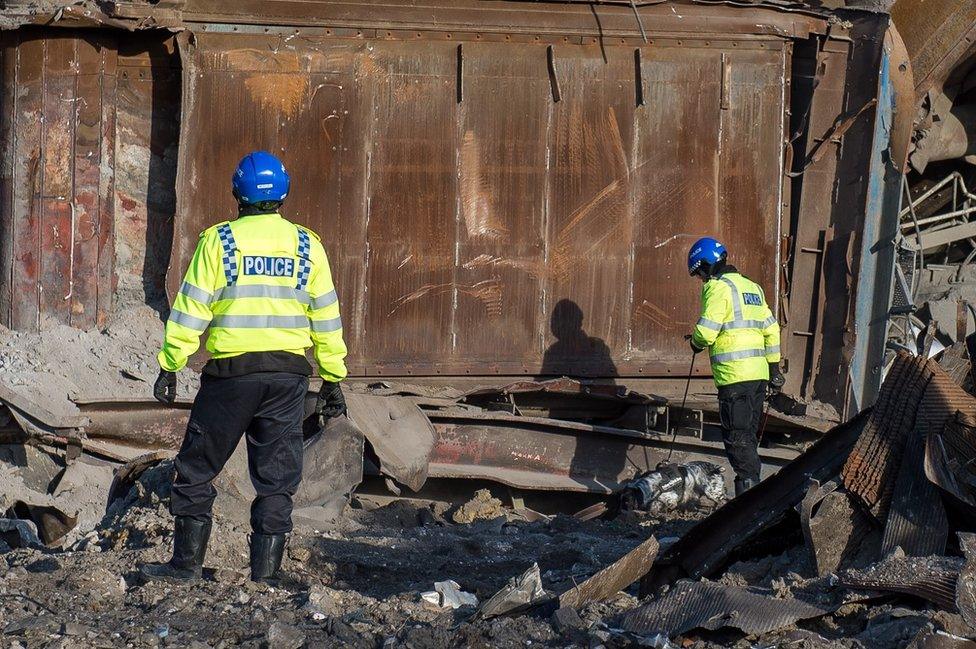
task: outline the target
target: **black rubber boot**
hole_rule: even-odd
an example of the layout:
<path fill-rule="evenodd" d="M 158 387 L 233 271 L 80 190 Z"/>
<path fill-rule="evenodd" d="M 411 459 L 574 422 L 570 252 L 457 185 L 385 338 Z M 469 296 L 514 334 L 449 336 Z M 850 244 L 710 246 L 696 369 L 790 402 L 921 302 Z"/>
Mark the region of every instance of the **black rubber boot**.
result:
<path fill-rule="evenodd" d="M 250 556 L 251 580 L 256 582 L 277 583 L 282 576 L 280 571 L 286 540 L 286 534 L 277 534 L 273 535 L 254 533 L 250 539 Z"/>
<path fill-rule="evenodd" d="M 169 562 L 160 564 L 146 564 L 141 567 L 142 574 L 153 579 L 160 579 L 168 581 L 192 581 L 200 579 L 202 575 L 202 569 L 212 526 L 212 520 L 201 521 L 187 517 L 177 516 L 175 522 L 173 557 Z"/>
<path fill-rule="evenodd" d="M 734 482 L 735 494 L 736 497 L 757 485 L 759 481 L 751 478 L 743 478 L 745 479 L 736 478 Z"/>

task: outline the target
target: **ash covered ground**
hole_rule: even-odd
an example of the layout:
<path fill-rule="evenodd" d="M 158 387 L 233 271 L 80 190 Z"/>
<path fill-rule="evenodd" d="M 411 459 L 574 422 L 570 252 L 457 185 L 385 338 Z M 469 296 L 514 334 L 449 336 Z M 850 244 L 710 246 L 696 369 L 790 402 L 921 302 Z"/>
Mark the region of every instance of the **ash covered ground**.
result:
<path fill-rule="evenodd" d="M 287 578 L 279 588 L 251 583 L 247 576 L 247 504 L 224 493 L 218 500 L 205 580 L 189 585 L 144 581 L 136 570 L 139 563 L 169 558 L 172 522 L 166 509 L 173 466 L 166 461 L 147 471 L 105 508 L 106 491 L 59 486 L 59 506 L 79 506 L 79 525 L 60 542 L 61 548 L 0 548 L 0 629 L 7 647 L 367 647 L 555 647 L 642 646 L 639 640 L 613 632 L 615 619 L 638 604 L 636 585 L 606 602 L 585 606 L 575 615 L 542 613 L 478 620 L 474 608 L 443 609 L 421 598 L 436 582 L 451 579 L 483 602 L 512 578 L 538 562 L 546 590 L 556 595 L 605 567 L 652 535 L 667 543 L 708 512 L 699 510 L 662 519 L 633 513 L 614 521 L 581 521 L 561 514 L 547 521 L 527 522 L 498 501 L 481 499 L 463 512 L 446 503 L 399 500 L 376 508 L 367 497 L 357 498 L 331 529 L 316 529 L 300 520 L 286 553 Z M 916 601 L 911 607 L 883 601 L 851 604 L 828 616 L 758 638 L 735 631 L 692 633 L 666 647 L 906 647 L 928 628 L 951 628 L 961 621 Z M 721 583 L 754 586 L 788 599 L 793 590 L 809 586 L 813 572 L 802 545 L 785 554 L 731 565 Z M 56 464 L 34 449 L 5 477 L 3 508 L 14 498 L 34 498 Z M 90 463 L 79 469 L 88 484 L 106 484 L 112 468 Z"/>
<path fill-rule="evenodd" d="M 103 330 L 95 329 L 85 331 L 58 324 L 44 325 L 39 333 L 15 332 L 0 326 L 0 382 L 40 403 L 56 415 L 76 412 L 74 402 L 112 398 L 151 399 L 153 384 L 159 371 L 155 356 L 162 343 L 164 326 L 155 310 L 144 306 L 124 311 Z M 192 398 L 199 387 L 199 375 L 188 369 L 179 374 L 178 398 Z"/>

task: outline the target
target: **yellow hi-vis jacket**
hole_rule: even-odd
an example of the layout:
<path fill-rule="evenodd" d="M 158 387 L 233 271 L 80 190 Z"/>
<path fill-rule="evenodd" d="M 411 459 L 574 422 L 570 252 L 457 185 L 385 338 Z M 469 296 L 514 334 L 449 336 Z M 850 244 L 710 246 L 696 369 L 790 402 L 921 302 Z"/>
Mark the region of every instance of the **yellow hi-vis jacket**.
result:
<path fill-rule="evenodd" d="M 717 387 L 747 381 L 769 379 L 769 363 L 778 363 L 780 359 L 780 327 L 767 304 L 761 286 L 736 272 L 730 272 L 704 282 L 701 297 L 701 315 L 695 327 L 692 339 L 696 346 L 709 349 L 713 377 Z"/>
<path fill-rule="evenodd" d="M 157 359 L 163 370 L 179 371 L 199 346 L 199 336 L 210 327 L 206 348 L 214 358 L 232 357 L 248 352 L 285 351 L 304 356 L 306 349 L 312 346 L 321 377 L 333 382 L 345 379 L 347 372 L 344 361 L 347 351 L 343 338 L 338 299 L 325 250 L 314 232 L 286 220 L 276 213 L 240 217 L 236 221 L 219 223 L 202 233 L 166 325 L 164 343 Z"/>

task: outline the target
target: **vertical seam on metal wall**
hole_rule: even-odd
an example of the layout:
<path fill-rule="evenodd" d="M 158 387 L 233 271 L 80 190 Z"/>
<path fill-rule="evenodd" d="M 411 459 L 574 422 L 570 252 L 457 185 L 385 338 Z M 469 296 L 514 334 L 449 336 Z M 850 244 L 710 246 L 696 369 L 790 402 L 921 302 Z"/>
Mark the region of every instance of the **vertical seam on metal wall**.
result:
<path fill-rule="evenodd" d="M 788 127 L 786 120 L 786 91 L 787 79 L 790 74 L 789 59 L 787 55 L 790 45 L 784 43 L 781 50 L 782 70 L 781 95 L 779 115 L 780 119 L 779 132 L 783 134 L 784 140 L 780 140 L 779 155 L 780 181 L 778 186 L 775 246 L 774 251 L 775 266 L 773 291 L 774 301 L 771 309 L 773 315 L 778 321 L 780 298 L 780 282 L 782 270 L 781 248 L 784 208 L 784 187 L 788 177 L 784 168 L 785 160 L 785 142 L 789 139 Z"/>
<path fill-rule="evenodd" d="M 455 99 L 451 103 L 455 117 L 455 146 L 453 151 L 455 175 L 455 220 L 452 289 L 451 318 L 450 324 L 452 365 L 457 348 L 458 328 L 457 322 L 458 315 L 460 259 L 462 206 L 461 195 L 461 159 L 460 152 L 463 141 L 464 102 L 456 100 L 459 95 L 455 94 Z M 457 50 L 452 50 L 455 56 L 455 65 L 457 65 Z M 456 68 L 455 73 L 455 79 L 459 78 Z"/>
<path fill-rule="evenodd" d="M 47 79 L 48 55 L 50 39 L 44 39 L 41 66 L 41 119 L 39 143 L 38 168 L 37 173 L 40 179 L 38 197 L 41 209 L 37 212 L 37 225 L 36 248 L 37 288 L 35 293 L 36 319 L 37 330 L 40 331 L 42 285 L 40 280 L 43 276 L 43 260 L 42 256 L 43 250 L 41 245 L 43 225 L 43 199 L 45 184 L 44 146 L 46 141 L 47 123 L 45 116 L 47 89 L 46 83 Z M 29 205 L 33 205 L 34 197 L 32 190 L 29 199 Z"/>
<path fill-rule="evenodd" d="M 369 285 L 370 242 L 368 229 L 371 210 L 371 174 L 372 156 L 375 137 L 377 84 L 360 84 L 360 88 L 367 87 L 369 96 L 369 121 L 363 148 L 365 156 L 365 171 L 363 181 L 363 208 L 364 212 L 363 231 L 364 250 L 363 255 L 363 285 L 362 312 L 356 316 L 360 319 L 359 334 L 362 348 L 367 348 L 368 342 Z M 369 373 L 368 360 L 371 356 L 368 352 L 362 360 L 364 375 Z M 357 57 L 356 65 L 361 64 Z M 360 56 L 368 56 L 367 53 Z"/>
<path fill-rule="evenodd" d="M 638 222 L 638 184 L 635 178 L 642 120 L 646 115 L 643 104 L 639 104 L 635 100 L 630 158 L 628 169 L 630 191 L 631 221 L 631 236 L 629 260 L 629 280 L 627 290 L 626 344 L 624 358 L 628 360 L 633 352 L 633 339 L 634 315 L 636 307 L 634 299 L 634 286 L 636 279 L 636 257 L 637 233 L 640 229 Z M 639 76 L 636 67 L 634 71 L 636 84 L 641 86 L 641 96 L 643 96 L 643 71 Z"/>
<path fill-rule="evenodd" d="M 543 251 L 543 268 L 548 268 L 550 239 L 549 234 L 550 192 L 551 187 L 552 129 L 554 103 L 550 91 L 547 101 L 547 116 L 545 134 L 545 168 L 542 219 Z M 539 347 L 540 360 L 544 356 L 546 348 L 548 304 L 549 273 L 543 273 L 540 282 L 540 308 Z M 546 64 L 548 68 L 548 58 Z"/>
<path fill-rule="evenodd" d="M 69 167 L 71 176 L 70 185 L 70 196 L 65 197 L 69 204 L 72 216 L 70 223 L 71 231 L 69 235 L 69 256 L 68 297 L 60 296 L 63 301 L 67 301 L 67 316 L 69 326 L 73 326 L 74 318 L 72 304 L 74 300 L 73 291 L 75 252 L 77 245 L 77 238 L 78 223 L 76 217 L 75 199 L 77 190 L 76 183 L 77 129 L 79 116 L 78 99 L 78 80 L 81 73 L 79 47 L 79 42 L 82 37 L 79 33 L 73 40 L 73 54 L 71 64 L 79 70 L 79 74 L 72 75 L 72 100 L 73 110 L 71 122 L 71 151 Z M 95 260 L 97 268 L 97 254 Z M 97 221 L 97 211 L 95 217 Z"/>
<path fill-rule="evenodd" d="M 9 51 L 13 52 L 14 60 L 13 64 L 14 76 L 12 90 L 11 109 L 8 117 L 11 136 L 9 149 L 6 153 L 9 157 L 11 168 L 7 215 L 8 225 L 4 228 L 7 234 L 7 246 L 10 259 L 9 266 L 9 272 L 6 278 L 8 296 L 7 312 L 5 316 L 6 325 L 12 328 L 13 306 L 14 246 L 15 236 L 14 232 L 15 220 L 14 216 L 15 194 L 17 184 L 17 171 L 16 156 L 19 132 L 16 126 L 16 117 L 19 106 L 19 94 L 16 90 L 20 85 L 20 30 L 13 32 L 9 32 L 12 36 L 12 43 Z M 5 60 L 2 66 L 7 67 Z"/>

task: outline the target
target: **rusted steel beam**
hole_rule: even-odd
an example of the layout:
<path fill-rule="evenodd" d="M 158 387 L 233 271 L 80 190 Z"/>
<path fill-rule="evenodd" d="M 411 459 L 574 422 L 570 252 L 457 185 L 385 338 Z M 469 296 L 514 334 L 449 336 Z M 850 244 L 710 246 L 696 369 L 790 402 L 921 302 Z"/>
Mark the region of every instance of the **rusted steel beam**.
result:
<path fill-rule="evenodd" d="M 447 413 L 430 410 L 426 413 L 434 426 L 436 435 L 428 473 L 429 477 L 486 479 L 525 489 L 577 491 L 610 494 L 636 473 L 650 470 L 667 457 L 671 437 L 661 433 L 641 433 L 637 431 L 542 418 L 522 417 L 500 413 Z M 674 445 L 673 461 L 680 462 L 703 459 L 718 463 L 726 462 L 722 443 L 705 441 L 679 435 Z M 794 452 L 775 449 L 760 449 L 762 461 L 772 468 L 783 466 L 796 456 Z"/>
<path fill-rule="evenodd" d="M 329 0 L 310 2 L 283 0 L 274 3 L 274 11 L 256 0 L 244 0 L 231 4 L 217 0 L 187 0 L 181 15 L 186 23 L 235 23 L 239 25 L 294 25 L 302 27 L 321 25 L 356 31 L 351 35 L 392 36 L 392 30 L 421 30 L 431 32 L 452 32 L 534 34 L 555 33 L 595 39 L 613 37 L 631 37 L 637 42 L 643 41 L 639 24 L 629 3 L 585 3 L 461 0 L 457 2 L 429 2 L 421 12 L 411 3 L 395 1 L 375 2 L 345 2 Z M 705 6 L 683 2 L 639 6 L 639 11 L 649 39 L 664 33 L 723 35 L 732 33 L 769 34 L 806 38 L 812 31 L 825 32 L 827 13 L 814 11 L 786 12 L 769 5 L 744 8 L 715 3 Z M 141 15 L 153 15 L 153 7 L 144 6 Z M 139 9 L 133 6 L 128 14 L 135 18 Z"/>

